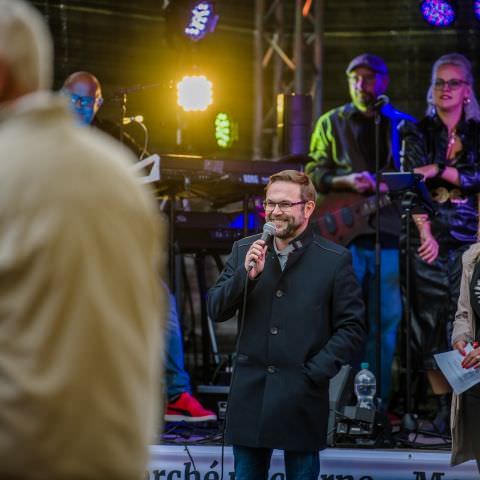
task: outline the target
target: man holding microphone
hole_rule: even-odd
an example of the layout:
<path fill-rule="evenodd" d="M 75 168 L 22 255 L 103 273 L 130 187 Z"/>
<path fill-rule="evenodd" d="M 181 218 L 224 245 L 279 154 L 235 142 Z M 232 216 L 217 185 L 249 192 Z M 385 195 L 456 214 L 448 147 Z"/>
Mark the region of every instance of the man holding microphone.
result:
<path fill-rule="evenodd" d="M 292 170 L 286 170 L 270 176 L 264 204 L 266 218 L 276 235 L 252 236 L 235 242 L 225 267 L 209 294 L 208 301 L 209 314 L 214 321 L 225 321 L 240 311 L 241 321 L 235 367 L 230 391 L 226 423 L 226 440 L 233 444 L 236 480 L 266 479 L 273 449 L 283 449 L 287 480 L 317 480 L 319 473 L 318 450 L 325 449 L 329 406 L 328 382 L 349 359 L 360 350 L 365 339 L 364 308 L 358 283 L 354 275 L 348 250 L 330 242 L 315 234 L 308 225 L 315 207 L 316 190 L 306 174 Z"/>

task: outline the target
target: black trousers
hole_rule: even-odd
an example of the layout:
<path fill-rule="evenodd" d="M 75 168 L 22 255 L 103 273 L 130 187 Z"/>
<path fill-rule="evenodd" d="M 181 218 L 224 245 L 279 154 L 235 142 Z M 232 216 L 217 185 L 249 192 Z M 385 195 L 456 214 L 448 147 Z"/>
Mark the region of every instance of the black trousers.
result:
<path fill-rule="evenodd" d="M 461 258 L 468 245 L 450 249 L 442 248 L 438 257 L 432 264 L 428 264 L 421 259 L 416 251 L 418 246 L 414 244 L 411 250 L 411 289 L 412 295 L 411 304 L 412 348 L 416 364 L 427 370 L 434 370 L 438 368 L 433 357 L 434 354 L 450 350 L 450 339 L 459 295 L 462 267 Z"/>

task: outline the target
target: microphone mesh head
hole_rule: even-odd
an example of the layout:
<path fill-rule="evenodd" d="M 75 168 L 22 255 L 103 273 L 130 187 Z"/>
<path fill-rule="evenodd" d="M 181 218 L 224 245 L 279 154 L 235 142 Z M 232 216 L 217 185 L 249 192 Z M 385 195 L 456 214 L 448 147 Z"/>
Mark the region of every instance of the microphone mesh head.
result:
<path fill-rule="evenodd" d="M 272 222 L 268 222 L 264 224 L 263 228 L 263 232 L 268 234 L 269 235 L 274 236 L 276 233 L 276 228 L 274 223 Z"/>

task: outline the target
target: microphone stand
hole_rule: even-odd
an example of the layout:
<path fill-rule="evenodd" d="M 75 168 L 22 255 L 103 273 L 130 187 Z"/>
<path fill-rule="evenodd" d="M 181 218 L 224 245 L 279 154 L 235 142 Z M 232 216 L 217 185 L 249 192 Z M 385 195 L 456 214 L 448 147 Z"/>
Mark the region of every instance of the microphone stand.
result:
<path fill-rule="evenodd" d="M 417 196 L 415 192 L 409 191 L 404 194 L 401 205 L 404 215 L 404 220 L 406 225 L 405 266 L 405 300 L 406 305 L 404 314 L 406 338 L 405 337 L 406 367 L 405 383 L 406 387 L 405 411 L 401 423 L 403 430 L 407 432 L 413 432 L 417 430 L 417 423 L 416 416 L 413 412 L 412 403 L 412 365 L 411 342 L 411 288 L 410 269 L 411 265 L 410 258 L 410 238 L 411 234 L 410 230 L 411 226 L 412 211 L 416 204 Z"/>
<path fill-rule="evenodd" d="M 401 422 L 401 425 L 404 431 L 409 432 L 417 431 L 418 425 L 412 406 L 412 358 L 411 335 L 412 330 L 411 317 L 411 233 L 412 211 L 417 203 L 423 206 L 426 211 L 434 217 L 439 214 L 423 181 L 416 177 L 414 178 L 414 191 L 408 191 L 404 196 L 402 200 L 402 207 L 404 214 L 406 224 L 405 267 L 405 296 L 406 304 L 405 319 L 406 345 L 405 349 L 406 353 L 406 391 L 405 412 Z"/>
<path fill-rule="evenodd" d="M 152 84 L 148 84 L 144 85 L 140 84 L 128 87 L 121 87 L 116 89 L 112 95 L 111 99 L 120 103 L 120 113 L 119 126 L 120 124 L 119 139 L 122 144 L 123 143 L 124 135 L 124 127 L 123 120 L 126 116 L 127 106 L 127 95 L 130 93 L 134 93 L 148 89 L 161 87 L 164 85 L 160 83 L 156 83 Z"/>
<path fill-rule="evenodd" d="M 382 373 L 382 367 L 381 336 L 382 332 L 381 325 L 381 258 L 380 231 L 380 142 L 380 128 L 381 116 L 378 107 L 374 111 L 375 135 L 375 223 L 375 313 L 376 337 L 375 349 L 375 353 L 377 388 L 377 397 L 382 398 L 382 389 L 381 385 Z"/>
<path fill-rule="evenodd" d="M 176 198 L 176 191 L 169 189 L 167 194 L 169 199 L 169 206 L 168 215 L 170 223 L 169 236 L 168 261 L 169 271 L 169 285 L 170 289 L 173 294 L 177 294 L 177 273 L 176 258 L 178 249 L 176 244 L 175 231 L 175 222 L 176 210 L 175 206 Z M 128 94 L 135 93 L 149 89 L 164 87 L 165 83 L 154 83 L 150 84 L 137 84 L 132 86 L 116 88 L 111 98 L 112 100 L 120 103 L 120 128 L 119 139 L 123 144 L 124 138 L 124 125 L 123 121 L 127 114 L 127 98 Z"/>
<path fill-rule="evenodd" d="M 405 351 L 406 369 L 405 382 L 406 388 L 405 411 L 401 423 L 402 429 L 408 433 L 416 431 L 418 427 L 416 416 L 413 412 L 412 401 L 412 363 L 411 340 L 411 286 L 410 269 L 411 265 L 410 258 L 411 225 L 412 211 L 416 204 L 417 196 L 416 192 L 412 191 L 407 191 L 403 196 L 401 203 L 403 213 L 402 217 L 405 222 L 406 241 L 405 248 L 405 310 L 404 314 L 405 328 Z M 400 158 L 400 168 L 401 172 L 405 172 L 406 139 L 402 139 Z"/>
<path fill-rule="evenodd" d="M 401 422 L 402 430 L 406 433 L 417 431 L 418 426 L 416 416 L 413 411 L 412 400 L 412 362 L 411 339 L 412 328 L 411 321 L 411 235 L 412 211 L 417 204 L 421 205 L 426 211 L 432 215 L 438 215 L 438 212 L 426 188 L 421 175 L 410 172 L 391 173 L 383 174 L 383 179 L 389 187 L 391 194 L 402 195 L 401 208 L 402 206 L 402 220 L 405 227 L 405 237 L 406 235 L 404 264 L 405 270 L 405 306 L 404 311 L 405 333 L 405 359 L 406 363 L 405 372 L 405 411 Z M 404 170 L 405 140 L 402 140 L 401 161 L 402 170 Z"/>

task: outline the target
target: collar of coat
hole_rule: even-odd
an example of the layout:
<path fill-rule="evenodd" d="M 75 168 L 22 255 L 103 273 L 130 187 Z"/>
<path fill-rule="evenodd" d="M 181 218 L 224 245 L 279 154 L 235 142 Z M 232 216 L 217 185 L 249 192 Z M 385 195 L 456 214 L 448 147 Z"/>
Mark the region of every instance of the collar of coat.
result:
<path fill-rule="evenodd" d="M 311 243 L 314 238 L 314 233 L 310 223 L 305 230 L 299 235 L 289 242 L 289 245 L 292 245 L 293 249 L 292 254 L 300 250 L 302 250 Z M 271 238 L 267 243 L 269 249 L 275 250 L 273 243 L 275 237 L 271 237 Z"/>
<path fill-rule="evenodd" d="M 467 274 L 471 274 L 474 268 L 475 264 L 479 261 L 480 257 L 480 242 L 477 242 L 469 247 L 469 248 L 463 255 L 463 267 Z"/>
<path fill-rule="evenodd" d="M 460 120 L 456 127 L 456 132 L 461 138 L 463 140 L 465 135 L 474 123 L 474 122 L 466 120 L 463 114 Z M 448 132 L 446 125 L 442 121 L 436 113 L 431 117 L 431 121 L 435 129 L 440 131 L 444 131 L 446 136 Z"/>

